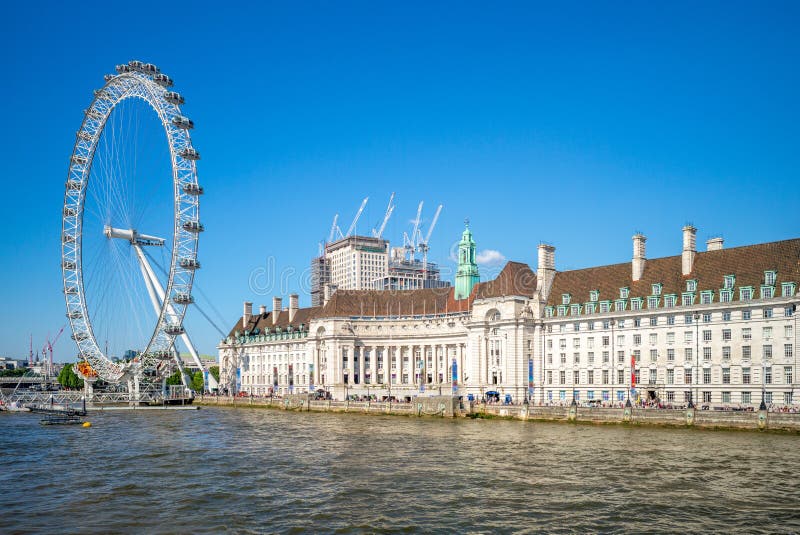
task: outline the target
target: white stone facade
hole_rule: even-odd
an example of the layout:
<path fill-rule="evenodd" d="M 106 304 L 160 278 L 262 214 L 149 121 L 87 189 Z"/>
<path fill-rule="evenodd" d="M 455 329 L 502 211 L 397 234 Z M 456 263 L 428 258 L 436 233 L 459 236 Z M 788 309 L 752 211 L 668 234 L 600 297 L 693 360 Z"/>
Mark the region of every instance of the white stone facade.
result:
<path fill-rule="evenodd" d="M 579 402 L 622 403 L 631 395 L 631 376 L 636 376 L 636 388 L 631 400 L 681 406 L 691 400 L 702 406 L 758 406 L 763 396 L 767 404 L 783 405 L 798 404 L 797 320 L 798 286 L 797 259 L 760 257 L 770 254 L 781 255 L 800 253 L 800 239 L 729 250 L 716 249 L 649 261 L 644 259 L 644 236 L 634 236 L 634 259 L 624 280 L 608 275 L 617 265 L 579 272 L 554 272 L 553 247 L 540 245 L 540 268 L 534 280 L 502 292 L 490 286 L 495 282 L 481 283 L 457 312 L 439 310 L 432 314 L 376 315 L 374 306 L 362 304 L 349 314 L 326 314 L 326 308 L 308 309 L 308 324 L 278 333 L 256 334 L 234 331 L 219 347 L 224 384 L 234 387 L 237 366 L 241 374 L 240 390 L 256 395 L 281 394 L 323 388 L 339 400 L 350 394 L 404 397 L 453 392 L 453 361 L 456 365 L 455 393 L 480 397 L 493 391 L 521 403 L 531 391 L 531 401 L 538 404 Z M 718 273 L 738 273 L 743 282 L 760 279 L 760 287 L 748 293 L 749 286 L 736 286 Z M 581 280 L 580 306 L 573 308 L 567 290 Z M 525 266 L 515 272 L 507 265 L 506 282 L 532 272 Z M 584 291 L 596 282 L 582 280 L 596 276 L 599 290 Z M 662 296 L 661 276 L 672 294 Z M 641 296 L 627 295 L 630 284 Z M 694 246 L 692 239 L 684 239 L 684 248 Z M 658 266 L 667 264 L 674 267 L 673 272 Z M 645 295 L 654 292 L 651 303 Z"/>

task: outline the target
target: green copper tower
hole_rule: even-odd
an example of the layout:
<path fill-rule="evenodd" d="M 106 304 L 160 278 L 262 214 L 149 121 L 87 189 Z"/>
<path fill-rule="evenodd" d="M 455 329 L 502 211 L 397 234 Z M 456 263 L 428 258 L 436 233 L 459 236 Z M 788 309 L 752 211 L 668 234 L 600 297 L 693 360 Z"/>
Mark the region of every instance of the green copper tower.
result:
<path fill-rule="evenodd" d="M 457 269 L 455 285 L 455 299 L 464 299 L 469 296 L 473 288 L 479 281 L 479 276 L 478 267 L 476 261 L 476 245 L 469 227 L 469 221 L 465 219 L 465 228 L 459 246 L 458 268 Z"/>

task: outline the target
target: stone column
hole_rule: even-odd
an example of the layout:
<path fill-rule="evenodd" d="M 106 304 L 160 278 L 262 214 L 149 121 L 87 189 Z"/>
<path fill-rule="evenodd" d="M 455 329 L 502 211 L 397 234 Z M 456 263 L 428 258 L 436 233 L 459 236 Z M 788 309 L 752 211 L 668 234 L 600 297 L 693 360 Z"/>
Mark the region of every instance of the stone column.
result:
<path fill-rule="evenodd" d="M 378 346 L 371 346 L 370 351 L 370 381 L 373 385 L 377 383 L 377 360 Z"/>

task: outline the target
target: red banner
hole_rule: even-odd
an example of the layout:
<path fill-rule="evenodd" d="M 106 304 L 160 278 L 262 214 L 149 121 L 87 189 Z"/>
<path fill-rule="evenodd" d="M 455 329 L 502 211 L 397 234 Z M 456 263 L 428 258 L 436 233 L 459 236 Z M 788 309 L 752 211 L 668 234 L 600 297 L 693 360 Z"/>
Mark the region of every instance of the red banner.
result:
<path fill-rule="evenodd" d="M 635 355 L 631 355 L 631 389 L 635 388 L 636 384 L 636 380 L 635 371 L 636 362 Z"/>

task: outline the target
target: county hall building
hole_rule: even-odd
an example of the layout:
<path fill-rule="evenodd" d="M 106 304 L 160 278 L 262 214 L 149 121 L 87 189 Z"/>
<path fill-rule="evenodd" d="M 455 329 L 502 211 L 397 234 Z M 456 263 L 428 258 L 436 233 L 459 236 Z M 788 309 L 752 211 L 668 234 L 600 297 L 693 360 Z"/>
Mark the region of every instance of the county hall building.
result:
<path fill-rule="evenodd" d="M 722 238 L 709 240 L 705 251 L 697 251 L 695 227 L 683 227 L 680 254 L 648 260 L 645 235 L 634 235 L 632 260 L 618 264 L 565 271 L 557 271 L 554 246 L 539 244 L 536 272 L 525 263 L 509 262 L 494 280 L 479 282 L 473 235 L 468 227 L 461 237 L 455 286 L 402 291 L 352 290 L 326 291 L 321 306 L 299 309 L 297 295 L 290 296 L 287 308 L 277 296 L 270 311 L 264 306 L 255 314 L 250 302 L 218 348 L 223 390 L 259 395 L 298 393 L 323 389 L 339 400 L 349 395 L 391 396 L 400 399 L 439 393 L 529 401 L 537 404 L 583 402 L 613 404 L 627 400 L 681 405 L 690 401 L 709 406 L 757 406 L 763 398 L 767 404 L 788 405 L 797 402 L 796 311 L 800 278 L 800 239 L 724 249 Z"/>

